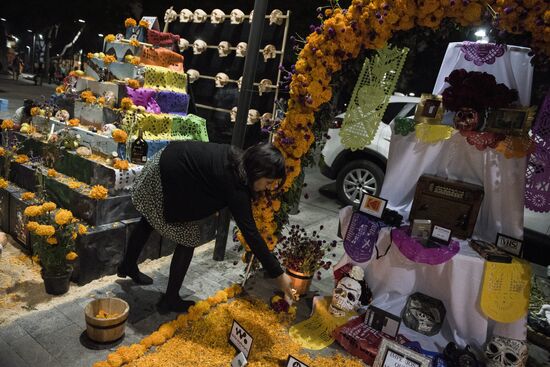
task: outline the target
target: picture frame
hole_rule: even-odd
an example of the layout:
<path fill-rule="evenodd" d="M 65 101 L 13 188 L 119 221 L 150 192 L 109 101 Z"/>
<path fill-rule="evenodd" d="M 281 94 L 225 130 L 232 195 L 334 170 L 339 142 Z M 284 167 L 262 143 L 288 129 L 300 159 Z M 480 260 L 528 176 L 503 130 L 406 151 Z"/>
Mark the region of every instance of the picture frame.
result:
<path fill-rule="evenodd" d="M 523 250 L 523 241 L 503 234 L 498 232 L 495 242 L 496 247 L 514 256 L 521 257 Z"/>
<path fill-rule="evenodd" d="M 387 204 L 387 200 L 381 198 L 370 194 L 365 194 L 362 196 L 359 207 L 359 211 L 372 216 L 379 218 L 381 218 L 385 209 Z"/>
<path fill-rule="evenodd" d="M 444 111 L 442 96 L 425 93 L 421 94 L 421 99 L 416 109 L 414 120 L 418 123 L 437 124 L 441 124 L 443 119 Z"/>
<path fill-rule="evenodd" d="M 371 328 L 393 338 L 397 337 L 401 324 L 401 317 L 390 313 L 377 307 L 370 305 L 367 309 L 365 314 L 364 323 Z"/>
<path fill-rule="evenodd" d="M 429 240 L 436 243 L 445 245 L 449 245 L 449 244 L 451 240 L 452 230 L 441 226 L 435 225 L 432 228 L 431 234 L 429 238 Z"/>
<path fill-rule="evenodd" d="M 520 107 L 516 108 L 504 108 L 488 111 L 487 119 L 485 124 L 484 131 L 499 133 L 507 135 L 522 136 L 526 136 L 531 128 L 536 112 L 536 107 Z"/>
<path fill-rule="evenodd" d="M 372 367 L 429 367 L 431 364 L 431 359 L 388 339 L 383 338 L 379 348 L 378 353 Z"/>

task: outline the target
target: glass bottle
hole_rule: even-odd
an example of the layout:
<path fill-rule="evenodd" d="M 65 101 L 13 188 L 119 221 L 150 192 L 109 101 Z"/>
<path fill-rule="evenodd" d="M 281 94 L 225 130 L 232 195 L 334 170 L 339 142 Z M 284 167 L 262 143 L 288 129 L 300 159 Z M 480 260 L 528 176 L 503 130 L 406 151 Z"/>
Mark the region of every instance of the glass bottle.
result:
<path fill-rule="evenodd" d="M 131 162 L 137 164 L 145 164 L 147 160 L 148 146 L 147 142 L 143 138 L 143 133 L 140 128 L 138 131 L 138 136 L 136 140 L 132 143 L 131 150 Z"/>

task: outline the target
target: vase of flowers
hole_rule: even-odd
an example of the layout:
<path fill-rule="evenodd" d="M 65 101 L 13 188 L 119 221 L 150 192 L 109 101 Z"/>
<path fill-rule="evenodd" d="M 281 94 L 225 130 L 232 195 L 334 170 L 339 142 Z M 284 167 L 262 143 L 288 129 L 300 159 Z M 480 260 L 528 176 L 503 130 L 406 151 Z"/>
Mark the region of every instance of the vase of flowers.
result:
<path fill-rule="evenodd" d="M 331 262 L 324 259 L 338 243 L 335 241 L 329 242 L 320 238 L 319 231 L 323 229 L 322 225 L 318 231 L 314 231 L 310 234 L 303 228 L 298 225 L 292 225 L 287 236 L 282 237 L 277 250 L 277 256 L 285 267 L 287 273 L 291 279 L 291 288 L 296 290 L 296 293 L 301 295 L 307 293 L 315 275 L 320 279 L 320 269 L 323 268 L 327 270 L 331 267 Z"/>
<path fill-rule="evenodd" d="M 27 207 L 24 212 L 27 219 L 26 227 L 31 234 L 33 253 L 33 260 L 39 262 L 42 268 L 41 273 L 45 286 L 46 292 L 53 295 L 58 295 L 66 293 L 69 287 L 69 281 L 73 270 L 72 263 L 78 257 L 75 251 L 75 242 L 78 236 L 86 233 L 87 228 L 78 221 L 69 210 L 57 209 L 55 203 L 47 202 L 40 205 L 32 205 Z"/>

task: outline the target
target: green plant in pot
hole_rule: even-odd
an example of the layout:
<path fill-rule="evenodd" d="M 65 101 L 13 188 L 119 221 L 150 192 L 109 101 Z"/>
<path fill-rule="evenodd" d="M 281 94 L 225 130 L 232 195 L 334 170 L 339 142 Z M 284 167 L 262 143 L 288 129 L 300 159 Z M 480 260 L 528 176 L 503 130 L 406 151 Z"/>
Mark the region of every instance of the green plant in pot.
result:
<path fill-rule="evenodd" d="M 47 293 L 55 295 L 63 294 L 68 291 L 70 277 L 72 273 L 72 263 L 77 257 L 75 250 L 75 242 L 77 237 L 86 233 L 87 228 L 78 221 L 69 210 L 61 209 L 57 209 L 55 203 L 51 202 L 46 202 L 41 205 L 32 205 L 27 207 L 24 212 L 25 215 L 28 219 L 26 227 L 31 234 L 34 257 L 33 258 L 39 262 L 42 268 L 41 274 L 43 279 Z"/>
<path fill-rule="evenodd" d="M 286 269 L 287 274 L 291 277 L 291 288 L 296 290 L 296 294 L 303 294 L 307 293 L 316 272 L 319 280 L 321 275 L 319 270 L 323 268 L 327 270 L 331 267 L 331 262 L 324 259 L 337 245 L 337 241 L 330 242 L 320 238 L 319 232 L 323 227 L 322 225 L 318 231 L 314 231 L 310 234 L 303 228 L 298 225 L 292 225 L 289 230 L 286 236 L 282 237 L 276 252 L 277 256 Z"/>

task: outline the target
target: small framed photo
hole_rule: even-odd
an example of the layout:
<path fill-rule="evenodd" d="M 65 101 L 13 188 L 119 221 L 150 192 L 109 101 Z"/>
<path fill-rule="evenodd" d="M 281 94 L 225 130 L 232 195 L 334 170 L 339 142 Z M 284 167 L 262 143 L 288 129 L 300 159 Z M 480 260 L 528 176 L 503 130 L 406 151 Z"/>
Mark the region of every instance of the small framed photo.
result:
<path fill-rule="evenodd" d="M 536 107 L 522 107 L 518 108 L 504 108 L 493 110 L 488 113 L 487 119 L 484 130 L 486 131 L 499 133 L 509 135 L 524 136 L 528 134 L 534 119 L 536 111 Z"/>
<path fill-rule="evenodd" d="M 359 210 L 364 213 L 371 215 L 378 218 L 381 218 L 385 208 L 387 204 L 387 200 L 381 198 L 373 195 L 368 194 L 364 194 L 361 200 Z"/>
<path fill-rule="evenodd" d="M 436 225 L 434 225 L 431 234 L 429 238 L 429 242 L 430 242 L 437 245 L 443 245 L 448 246 L 450 242 L 452 233 L 451 229 L 450 229 Z"/>
<path fill-rule="evenodd" d="M 374 362 L 373 367 L 429 367 L 431 364 L 431 359 L 388 339 L 383 338 L 379 348 L 378 353 Z"/>
<path fill-rule="evenodd" d="M 523 241 L 503 234 L 498 232 L 495 243 L 498 248 L 512 255 L 520 257 L 522 253 L 523 247 Z"/>
<path fill-rule="evenodd" d="M 399 331 L 400 326 L 401 322 L 401 318 L 377 307 L 370 305 L 367 310 L 365 314 L 364 323 L 371 328 L 378 331 L 383 333 L 392 338 L 396 338 Z"/>
<path fill-rule="evenodd" d="M 437 124 L 441 124 L 443 118 L 444 110 L 443 103 L 441 95 L 436 95 L 423 93 L 421 96 L 421 99 L 417 107 L 414 120 L 419 123 Z"/>

